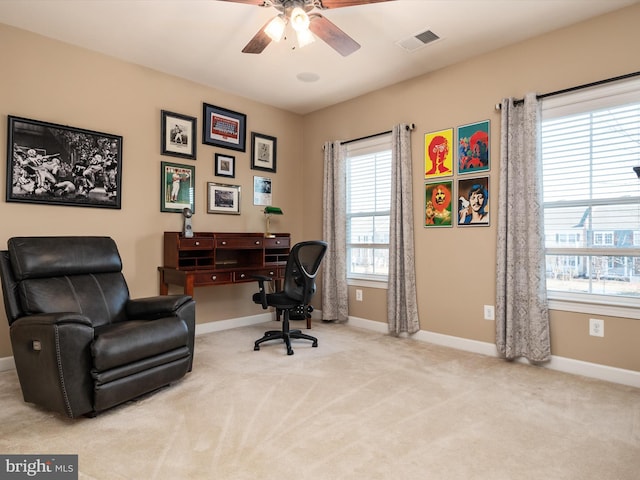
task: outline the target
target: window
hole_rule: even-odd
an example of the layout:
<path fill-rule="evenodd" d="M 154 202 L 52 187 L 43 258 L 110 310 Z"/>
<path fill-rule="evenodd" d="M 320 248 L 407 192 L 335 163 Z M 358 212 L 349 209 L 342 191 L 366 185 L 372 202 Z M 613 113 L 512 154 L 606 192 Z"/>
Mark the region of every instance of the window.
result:
<path fill-rule="evenodd" d="M 363 140 L 347 143 L 347 203 L 346 207 L 347 225 L 347 275 L 349 279 L 360 279 L 387 282 L 388 274 L 391 182 L 391 134 L 386 134 Z"/>
<path fill-rule="evenodd" d="M 596 303 L 640 306 L 640 278 L 638 270 L 640 263 L 640 181 L 633 168 L 640 166 L 640 81 L 634 80 L 600 87 L 543 100 L 541 129 L 547 288 L 550 298 Z"/>

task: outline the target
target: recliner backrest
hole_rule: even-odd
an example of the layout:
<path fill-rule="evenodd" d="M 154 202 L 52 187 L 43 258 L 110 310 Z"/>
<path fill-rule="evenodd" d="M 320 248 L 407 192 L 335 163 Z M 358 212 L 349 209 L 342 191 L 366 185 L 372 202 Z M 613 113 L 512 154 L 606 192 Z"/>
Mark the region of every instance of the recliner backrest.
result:
<path fill-rule="evenodd" d="M 43 313 L 66 312 L 81 313 L 87 316 L 95 327 L 125 319 L 125 305 L 129 298 L 129 291 L 125 280 L 121 272 L 122 264 L 115 242 L 110 237 L 15 237 L 8 240 L 8 253 L 12 278 L 5 280 L 7 265 L 3 266 L 3 283 L 7 315 L 10 323 L 19 316 Z M 7 296 L 11 297 L 7 305 Z"/>
<path fill-rule="evenodd" d="M 287 263 L 285 272 L 284 285 L 283 289 L 285 294 L 289 297 L 299 301 L 303 305 L 308 304 L 316 289 L 316 285 L 315 280 L 323 257 L 327 248 L 327 243 L 320 241 L 307 241 L 296 244 L 291 249 Z"/>

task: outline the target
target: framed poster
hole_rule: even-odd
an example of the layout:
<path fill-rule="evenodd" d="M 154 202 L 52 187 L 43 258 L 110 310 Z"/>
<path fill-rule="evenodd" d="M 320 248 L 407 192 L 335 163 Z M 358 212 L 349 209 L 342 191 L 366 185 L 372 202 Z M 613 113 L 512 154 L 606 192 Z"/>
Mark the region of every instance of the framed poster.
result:
<path fill-rule="evenodd" d="M 195 212 L 195 166 L 178 164 L 167 162 L 161 162 L 161 184 L 160 207 L 161 212 L 169 212 L 182 213 L 184 208 L 190 208 L 192 212 Z"/>
<path fill-rule="evenodd" d="M 436 177 L 453 176 L 453 128 L 425 134 L 425 180 Z"/>
<path fill-rule="evenodd" d="M 227 155 L 216 153 L 214 159 L 215 169 L 214 171 L 216 176 L 222 176 L 234 178 L 235 176 L 235 157 Z"/>
<path fill-rule="evenodd" d="M 489 176 L 473 178 L 462 178 L 458 179 L 458 226 L 490 226 L 489 189 Z"/>
<path fill-rule="evenodd" d="M 254 198 L 253 205 L 272 205 L 272 182 L 271 178 L 264 177 L 254 176 Z"/>
<path fill-rule="evenodd" d="M 246 149 L 246 116 L 247 115 L 204 103 L 203 106 L 203 134 L 202 143 L 244 152 Z"/>
<path fill-rule="evenodd" d="M 240 214 L 240 201 L 241 187 L 237 185 L 229 185 L 211 182 L 207 182 L 207 213 L 233 214 L 238 215 Z"/>
<path fill-rule="evenodd" d="M 458 150 L 457 169 L 459 174 L 466 174 L 490 170 L 490 120 L 480 122 L 458 127 L 457 132 Z"/>
<path fill-rule="evenodd" d="M 452 227 L 452 211 L 453 181 L 451 180 L 444 181 L 425 183 L 425 227 Z"/>
<path fill-rule="evenodd" d="M 39 204 L 108 208 L 121 209 L 122 158 L 122 137 L 120 136 L 18 117 L 8 116 L 7 166 L 6 185 L 6 201 Z"/>
<path fill-rule="evenodd" d="M 251 137 L 252 146 L 251 151 L 251 168 L 255 170 L 261 170 L 276 173 L 277 139 L 274 137 L 254 132 L 252 132 Z"/>
<path fill-rule="evenodd" d="M 161 154 L 195 160 L 196 158 L 196 131 L 197 119 L 192 117 L 162 110 L 161 113 Z"/>

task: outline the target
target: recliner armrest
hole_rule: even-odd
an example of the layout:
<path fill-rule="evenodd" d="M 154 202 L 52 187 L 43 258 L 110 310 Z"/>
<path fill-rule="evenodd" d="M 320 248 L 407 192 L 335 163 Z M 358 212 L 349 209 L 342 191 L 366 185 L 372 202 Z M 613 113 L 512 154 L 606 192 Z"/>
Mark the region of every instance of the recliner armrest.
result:
<path fill-rule="evenodd" d="M 163 295 L 136 299 L 130 299 L 127 303 L 126 307 L 127 317 L 130 319 L 155 319 L 165 317 L 170 314 L 174 314 L 182 306 L 193 299 L 187 295 Z"/>
<path fill-rule="evenodd" d="M 68 324 L 75 324 L 88 326 L 93 330 L 93 326 L 90 320 L 84 315 L 78 313 L 64 312 L 60 312 L 56 313 L 47 313 L 37 314 L 21 317 L 12 324 L 12 327 L 19 328 Z"/>
<path fill-rule="evenodd" d="M 90 346 L 94 336 L 94 328 L 87 317 L 78 313 L 55 313 L 37 314 L 18 318 L 11 324 L 10 334 L 15 363 L 25 401 L 35 403 L 51 410 L 63 413 L 73 418 L 87 413 L 93 410 L 93 393 L 91 375 L 92 364 Z"/>

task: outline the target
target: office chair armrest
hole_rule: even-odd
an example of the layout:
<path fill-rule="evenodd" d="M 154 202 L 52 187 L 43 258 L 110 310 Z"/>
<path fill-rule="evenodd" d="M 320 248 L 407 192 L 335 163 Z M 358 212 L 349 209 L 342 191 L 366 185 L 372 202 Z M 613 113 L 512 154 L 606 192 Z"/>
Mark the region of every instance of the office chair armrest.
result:
<path fill-rule="evenodd" d="M 265 282 L 272 281 L 272 277 L 261 275 L 251 275 L 258 281 L 259 287 L 259 293 L 254 295 L 254 302 L 258 303 L 257 297 L 259 297 L 260 303 L 264 309 L 268 309 L 265 286 Z"/>
<path fill-rule="evenodd" d="M 273 281 L 272 280 L 274 279 L 272 277 L 263 275 L 253 275 L 251 276 L 259 282 Z"/>

